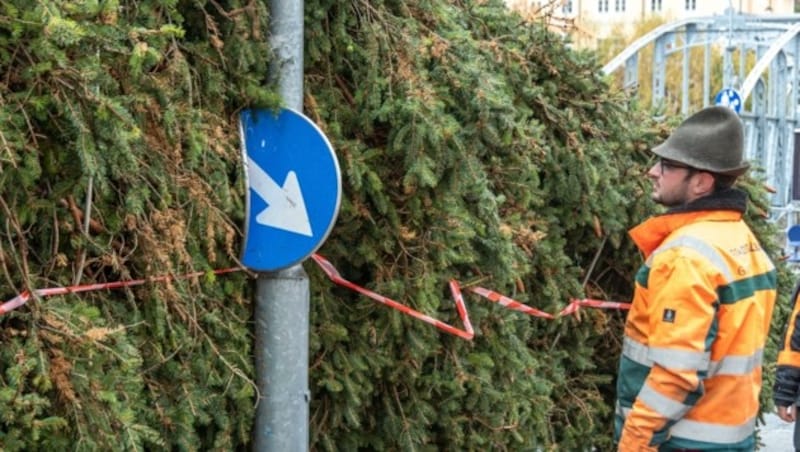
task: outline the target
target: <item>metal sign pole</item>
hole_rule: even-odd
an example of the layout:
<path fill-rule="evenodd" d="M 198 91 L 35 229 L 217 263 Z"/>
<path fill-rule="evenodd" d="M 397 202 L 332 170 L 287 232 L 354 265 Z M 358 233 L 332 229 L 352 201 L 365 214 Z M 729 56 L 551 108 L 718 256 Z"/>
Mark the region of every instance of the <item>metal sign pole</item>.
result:
<path fill-rule="evenodd" d="M 310 394 L 308 388 L 308 357 L 309 283 L 308 277 L 301 264 L 288 269 L 276 272 L 258 274 L 255 306 L 255 350 L 258 385 L 261 395 L 257 408 L 254 445 L 257 452 L 275 451 L 300 452 L 308 450 L 308 431 Z"/>
<path fill-rule="evenodd" d="M 258 452 L 267 451 L 307 451 L 309 446 L 308 428 L 310 392 L 308 388 L 309 311 L 310 297 L 308 276 L 300 263 L 284 270 L 258 274 L 255 304 L 255 354 L 257 382 L 260 393 L 255 422 L 254 450 Z M 270 40 L 276 56 L 270 68 L 270 76 L 277 79 L 280 93 L 287 107 L 302 111 L 303 103 L 303 70 L 304 0 L 270 0 Z"/>

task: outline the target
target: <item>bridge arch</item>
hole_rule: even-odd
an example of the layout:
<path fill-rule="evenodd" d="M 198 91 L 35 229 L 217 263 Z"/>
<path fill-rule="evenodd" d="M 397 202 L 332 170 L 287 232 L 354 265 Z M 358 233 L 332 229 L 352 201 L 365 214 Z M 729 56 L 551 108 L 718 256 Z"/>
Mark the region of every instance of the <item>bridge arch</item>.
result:
<path fill-rule="evenodd" d="M 602 69 L 608 76 L 623 68 L 622 88 L 636 95 L 642 95 L 639 70 L 641 64 L 651 64 L 652 80 L 649 91 L 653 108 L 664 108 L 666 97 L 666 74 L 669 66 L 681 65 L 680 105 L 678 113 L 685 115 L 713 103 L 715 95 L 724 88 L 733 88 L 739 93 L 742 103 L 739 113 L 745 125 L 747 159 L 763 170 L 766 183 L 773 188 L 771 216 L 776 221 L 785 219 L 789 226 L 800 222 L 800 171 L 793 169 L 800 164 L 800 153 L 795 157 L 795 136 L 798 129 L 798 109 L 800 105 L 800 62 L 796 61 L 800 53 L 800 18 L 798 14 L 778 16 L 740 14 L 729 8 L 723 15 L 689 18 L 662 25 L 638 39 L 609 61 Z M 703 61 L 691 61 L 689 50 L 694 47 L 704 47 Z M 713 48 L 722 51 L 722 68 L 713 66 L 711 56 Z M 692 72 L 699 70 L 698 63 L 702 63 L 702 84 L 690 83 Z M 712 87 L 711 70 L 722 73 L 722 85 Z M 652 61 L 644 62 L 641 56 L 645 49 L 652 49 Z M 692 104 L 691 92 L 702 100 L 700 104 Z M 682 58 L 667 58 L 673 54 L 682 54 Z M 697 89 L 703 89 L 699 97 Z"/>

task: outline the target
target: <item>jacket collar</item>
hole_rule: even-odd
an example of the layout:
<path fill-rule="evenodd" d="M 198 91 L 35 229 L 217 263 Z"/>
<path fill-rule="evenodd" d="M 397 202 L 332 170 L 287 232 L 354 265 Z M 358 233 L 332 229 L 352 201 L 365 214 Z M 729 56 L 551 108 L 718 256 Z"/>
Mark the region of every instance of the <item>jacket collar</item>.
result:
<path fill-rule="evenodd" d="M 744 191 L 734 188 L 729 188 L 697 199 L 689 203 L 669 209 L 665 214 L 669 214 L 687 212 L 693 212 L 707 210 L 733 210 L 743 214 L 746 210 L 747 204 L 747 195 Z"/>
<path fill-rule="evenodd" d="M 663 214 L 652 217 L 630 230 L 629 234 L 637 246 L 647 258 L 663 241 L 669 234 L 685 225 L 701 221 L 737 221 L 741 219 L 746 209 L 747 201 L 747 194 L 741 190 L 732 188 L 697 199 L 690 203 L 670 209 Z"/>

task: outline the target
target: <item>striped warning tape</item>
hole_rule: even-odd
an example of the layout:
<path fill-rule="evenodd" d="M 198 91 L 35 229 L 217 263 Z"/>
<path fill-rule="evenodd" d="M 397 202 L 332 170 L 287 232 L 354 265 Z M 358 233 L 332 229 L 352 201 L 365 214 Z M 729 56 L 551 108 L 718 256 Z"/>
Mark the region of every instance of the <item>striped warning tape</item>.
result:
<path fill-rule="evenodd" d="M 374 300 L 433 325 L 446 332 L 470 340 L 474 337 L 474 332 L 468 317 L 460 287 L 457 281 L 451 280 L 449 284 L 460 317 L 465 329 L 460 329 L 421 313 L 409 307 L 353 283 L 343 278 L 332 264 L 320 255 L 315 254 L 311 256 L 333 282 L 362 294 Z M 568 305 L 556 316 L 529 306 L 498 293 L 481 287 L 475 287 L 468 289 L 472 292 L 507 308 L 533 316 L 548 319 L 553 319 L 575 313 L 582 307 L 587 307 L 609 309 L 630 309 L 630 303 L 626 303 L 588 299 L 572 299 Z"/>
<path fill-rule="evenodd" d="M 64 287 L 57 287 L 41 289 L 37 289 L 33 291 L 24 291 L 8 301 L 0 305 L 0 316 L 27 303 L 33 295 L 43 297 L 100 290 L 104 290 L 135 286 L 144 284 L 150 282 L 164 282 L 172 280 L 179 280 L 202 276 L 210 272 L 194 272 L 177 276 L 166 275 L 152 278 L 89 284 Z M 221 274 L 241 271 L 238 267 L 211 271 L 214 274 Z"/>
<path fill-rule="evenodd" d="M 554 319 L 553 315 L 531 307 L 520 302 L 516 301 L 496 292 L 480 287 L 475 287 L 470 289 L 471 291 L 503 306 L 507 308 L 534 316 L 549 319 Z"/>
<path fill-rule="evenodd" d="M 460 285 L 456 280 L 450 280 L 449 285 L 459 317 L 462 323 L 462 329 L 432 317 L 403 304 L 346 280 L 330 262 L 319 254 L 312 254 L 312 259 L 334 283 L 350 289 L 378 302 L 431 325 L 448 333 L 470 341 L 474 336 L 474 330 L 470 322 Z M 140 285 L 150 282 L 161 282 L 199 277 L 210 272 L 195 272 L 177 276 L 161 276 L 153 278 L 49 288 L 22 292 L 10 300 L 0 304 L 0 316 L 27 303 L 33 295 L 42 297 L 91 291 L 113 289 Z M 626 303 L 588 299 L 572 299 L 568 305 L 555 316 L 512 299 L 494 291 L 480 287 L 470 287 L 469 291 L 509 309 L 540 318 L 551 319 L 573 314 L 583 307 L 624 310 L 630 308 L 630 303 Z M 241 267 L 210 271 L 215 275 L 240 271 Z"/>
<path fill-rule="evenodd" d="M 460 289 L 455 281 L 450 282 L 451 292 L 455 300 L 456 307 L 465 329 L 460 329 L 415 310 L 407 306 L 355 284 L 341 277 L 337 269 L 327 260 L 318 254 L 315 254 L 311 256 L 333 282 L 362 294 L 378 302 L 418 319 L 435 326 L 441 330 L 468 340 L 472 339 L 474 335 L 474 331 L 469 320 Z"/>
<path fill-rule="evenodd" d="M 589 299 L 571 299 L 569 305 L 559 312 L 558 317 L 560 317 L 573 314 L 581 308 L 579 307 L 588 307 L 606 309 L 628 310 L 631 306 L 631 303 L 608 301 Z"/>

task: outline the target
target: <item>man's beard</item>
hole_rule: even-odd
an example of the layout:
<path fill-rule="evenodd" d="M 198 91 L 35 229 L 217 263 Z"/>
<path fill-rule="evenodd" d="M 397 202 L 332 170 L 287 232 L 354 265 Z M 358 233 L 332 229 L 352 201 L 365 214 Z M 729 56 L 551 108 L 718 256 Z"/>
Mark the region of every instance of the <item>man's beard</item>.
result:
<path fill-rule="evenodd" d="M 687 199 L 685 194 L 678 196 L 676 193 L 675 196 L 664 196 L 663 193 L 657 193 L 655 192 L 651 194 L 651 199 L 655 202 L 665 207 L 670 208 L 681 206 L 687 204 Z"/>

